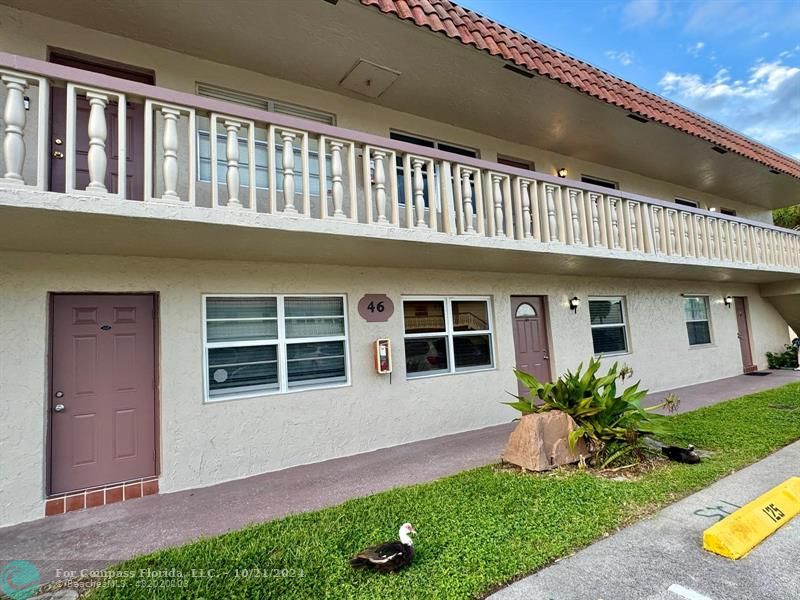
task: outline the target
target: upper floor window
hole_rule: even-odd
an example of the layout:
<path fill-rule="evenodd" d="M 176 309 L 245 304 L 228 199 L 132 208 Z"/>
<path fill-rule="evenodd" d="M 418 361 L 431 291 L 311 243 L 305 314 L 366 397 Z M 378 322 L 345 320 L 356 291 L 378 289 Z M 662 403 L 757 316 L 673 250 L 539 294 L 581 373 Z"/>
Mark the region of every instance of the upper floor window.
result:
<path fill-rule="evenodd" d="M 335 115 L 294 104 L 282 102 L 199 83 L 197 94 L 244 105 L 333 125 L 335 121 Z M 198 117 L 198 164 L 198 181 L 211 182 L 211 150 L 209 117 Z M 268 189 L 268 156 L 267 129 L 263 127 L 255 127 L 255 184 L 258 189 Z M 315 138 L 309 137 L 309 195 L 318 197 L 320 193 L 319 168 L 320 164 L 318 142 Z M 227 170 L 226 153 L 226 134 L 218 124 L 217 136 L 217 182 L 224 182 Z M 239 140 L 239 167 L 240 184 L 246 188 L 250 185 L 249 160 L 246 137 L 242 135 Z M 276 189 L 282 192 L 283 180 L 283 144 L 276 140 L 275 150 Z M 296 166 L 301 163 L 301 149 L 297 143 L 293 148 Z M 330 159 L 326 157 L 327 162 L 327 172 L 331 174 Z"/>
<path fill-rule="evenodd" d="M 711 337 L 708 296 L 686 296 L 684 299 L 684 311 L 689 341 L 690 346 L 709 344 L 711 343 Z"/>
<path fill-rule="evenodd" d="M 589 175 L 581 175 L 581 182 L 596 186 L 603 187 L 611 189 L 619 189 L 619 183 L 615 181 L 605 179 Z"/>
<path fill-rule="evenodd" d="M 730 216 L 734 216 L 738 215 L 736 210 L 722 207 L 719 210 L 720 213 L 724 215 Z"/>
<path fill-rule="evenodd" d="M 628 349 L 628 342 L 625 303 L 624 297 L 595 297 L 589 299 L 589 310 L 594 354 L 603 354 L 626 353 Z"/>
<path fill-rule="evenodd" d="M 349 369 L 347 355 L 345 296 L 235 296 L 219 295 L 204 297 L 204 326 L 206 399 L 211 401 L 292 391 L 306 388 L 349 384 Z"/>
<path fill-rule="evenodd" d="M 396 140 L 429 148 L 440 150 L 474 158 L 478 158 L 478 151 L 470 148 L 455 145 L 433 139 L 418 136 L 395 131 L 390 131 L 390 139 Z M 396 162 L 399 204 L 404 205 L 406 201 L 405 192 L 405 182 L 403 164 L 402 158 L 398 156 Z M 423 171 L 423 183 L 424 205 L 430 207 L 430 200 L 428 197 L 428 176 L 426 171 Z M 437 163 L 435 176 L 437 181 L 439 176 Z M 434 186 L 437 190 L 439 186 Z"/>
<path fill-rule="evenodd" d="M 489 368 L 493 367 L 493 349 L 490 299 L 481 297 L 429 297 L 403 299 L 404 337 L 406 372 L 408 377 L 451 373 Z"/>
<path fill-rule="evenodd" d="M 681 198 L 676 197 L 674 201 L 677 204 L 694 208 L 699 208 L 699 203 L 695 201 L 687 199 Z"/>
<path fill-rule="evenodd" d="M 501 155 L 498 155 L 497 160 L 499 164 L 511 167 L 520 169 L 533 171 L 535 170 L 535 166 L 534 162 L 522 159 L 513 158 Z"/>

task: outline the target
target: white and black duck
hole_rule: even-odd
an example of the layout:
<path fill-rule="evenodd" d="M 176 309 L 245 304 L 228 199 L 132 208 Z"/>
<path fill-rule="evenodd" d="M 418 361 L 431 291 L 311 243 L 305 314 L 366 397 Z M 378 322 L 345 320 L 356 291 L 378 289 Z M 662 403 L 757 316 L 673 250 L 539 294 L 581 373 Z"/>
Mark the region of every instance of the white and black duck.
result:
<path fill-rule="evenodd" d="M 382 572 L 395 572 L 409 565 L 414 557 L 414 548 L 411 534 L 416 534 L 414 527 L 409 523 L 404 523 L 399 530 L 399 540 L 391 541 L 367 548 L 358 553 L 350 559 L 350 565 L 355 568 L 363 568 L 376 570 Z"/>

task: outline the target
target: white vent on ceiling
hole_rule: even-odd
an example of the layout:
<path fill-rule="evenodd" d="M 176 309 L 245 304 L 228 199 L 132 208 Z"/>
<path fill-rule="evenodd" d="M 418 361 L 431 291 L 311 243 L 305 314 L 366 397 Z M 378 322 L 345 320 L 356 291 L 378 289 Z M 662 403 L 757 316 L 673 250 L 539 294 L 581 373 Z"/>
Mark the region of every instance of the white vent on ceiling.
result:
<path fill-rule="evenodd" d="M 393 69 L 373 63 L 361 58 L 345 77 L 341 80 L 340 85 L 344 88 L 372 98 L 377 98 L 383 94 L 397 79 L 401 73 Z"/>

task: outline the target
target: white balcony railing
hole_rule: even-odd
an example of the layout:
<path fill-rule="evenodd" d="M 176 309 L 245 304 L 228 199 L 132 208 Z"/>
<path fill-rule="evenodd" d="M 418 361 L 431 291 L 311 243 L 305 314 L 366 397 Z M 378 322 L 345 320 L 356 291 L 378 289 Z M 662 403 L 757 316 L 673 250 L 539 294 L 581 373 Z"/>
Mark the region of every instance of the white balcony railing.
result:
<path fill-rule="evenodd" d="M 5 99 L 2 186 L 47 188 L 51 146 L 47 127 L 51 86 L 66 88 L 65 192 L 127 198 L 126 185 L 113 192 L 107 185 L 110 159 L 116 181 L 126 181 L 128 143 L 125 113 L 127 105 L 143 106 L 144 201 L 209 207 L 221 211 L 255 211 L 297 219 L 329 219 L 379 227 L 403 228 L 442 235 L 514 240 L 523 248 L 538 244 L 570 246 L 605 255 L 620 253 L 669 260 L 678 257 L 696 263 L 800 271 L 800 233 L 756 222 L 496 164 L 283 115 L 8 54 L 0 53 L 0 67 Z M 210 181 L 198 181 L 198 120 L 207 120 L 210 151 Z M 78 154 L 76 139 L 88 139 L 88 151 L 81 155 L 89 183 L 77 185 Z M 109 151 L 108 123 L 117 124 L 115 153 Z M 31 94 L 36 96 L 37 123 L 27 122 Z M 80 103 L 89 110 L 82 126 L 78 114 Z"/>

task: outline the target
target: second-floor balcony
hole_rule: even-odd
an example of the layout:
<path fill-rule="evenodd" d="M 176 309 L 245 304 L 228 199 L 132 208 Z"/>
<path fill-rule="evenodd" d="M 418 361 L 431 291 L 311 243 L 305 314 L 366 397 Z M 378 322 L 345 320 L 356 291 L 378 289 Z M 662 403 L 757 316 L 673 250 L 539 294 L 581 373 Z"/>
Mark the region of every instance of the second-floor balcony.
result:
<path fill-rule="evenodd" d="M 800 273 L 800 233 L 758 222 L 490 162 L 294 117 L 0 52 L 4 120 L 0 206 L 3 248 L 48 251 L 250 259 L 328 263 L 763 282 L 790 278 Z"/>

